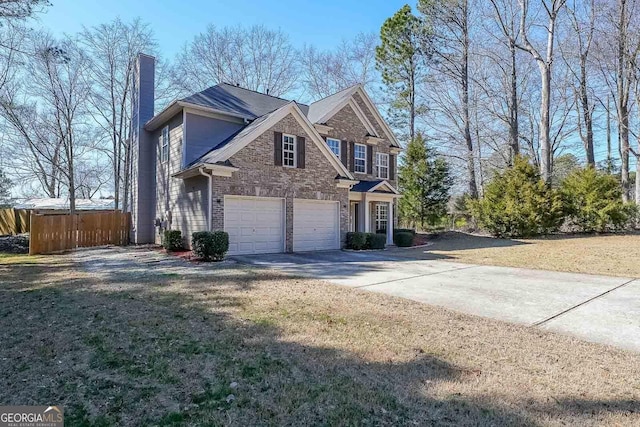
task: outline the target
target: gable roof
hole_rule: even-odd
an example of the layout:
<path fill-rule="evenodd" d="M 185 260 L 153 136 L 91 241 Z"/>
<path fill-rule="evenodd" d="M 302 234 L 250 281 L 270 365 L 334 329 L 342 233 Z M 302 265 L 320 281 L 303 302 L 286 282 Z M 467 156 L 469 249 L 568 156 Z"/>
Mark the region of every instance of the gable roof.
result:
<path fill-rule="evenodd" d="M 352 187 L 350 191 L 355 192 L 376 192 L 376 190 L 380 190 L 377 192 L 384 192 L 388 193 L 399 194 L 399 192 L 386 180 L 375 180 L 371 181 L 361 181 Z"/>
<path fill-rule="evenodd" d="M 366 92 L 361 84 L 357 84 L 309 105 L 309 118 L 312 123 L 325 123 L 346 105 L 350 104 L 363 123 L 368 129 L 372 129 L 372 127 L 368 120 L 353 98 L 355 94 L 359 95 L 386 135 L 394 147 L 401 147 L 393 132 L 388 125 Z M 373 136 L 380 136 L 375 134 L 375 128 L 373 131 Z"/>
<path fill-rule="evenodd" d="M 212 108 L 218 111 L 226 112 L 252 119 L 260 117 L 277 109 L 287 104 L 291 101 L 225 83 L 221 83 L 182 99 L 180 101 L 188 103 Z M 303 104 L 299 104 L 300 109 L 304 112 L 308 111 L 308 106 Z"/>
<path fill-rule="evenodd" d="M 336 170 L 338 176 L 353 179 L 353 176 L 327 146 L 324 140 L 300 108 L 296 102 L 292 101 L 273 111 L 268 113 L 258 118 L 238 132 L 219 144 L 211 150 L 189 165 L 187 169 L 198 167 L 199 165 L 224 163 L 232 156 L 250 143 L 263 133 L 290 114 L 296 119 L 323 154 Z"/>
<path fill-rule="evenodd" d="M 336 106 L 344 104 L 344 101 L 349 99 L 357 85 L 354 85 L 313 103 L 309 105 L 308 116 L 309 120 L 313 123 L 317 123 L 321 124 L 325 123 L 328 118 L 326 116 L 334 110 Z"/>

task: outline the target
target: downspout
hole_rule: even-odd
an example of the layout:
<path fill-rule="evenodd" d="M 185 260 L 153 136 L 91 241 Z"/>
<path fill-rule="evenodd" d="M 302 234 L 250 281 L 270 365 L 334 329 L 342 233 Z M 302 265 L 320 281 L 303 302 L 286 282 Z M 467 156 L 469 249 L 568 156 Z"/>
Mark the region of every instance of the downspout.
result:
<path fill-rule="evenodd" d="M 204 167 L 200 167 L 198 170 L 199 174 L 203 176 L 208 177 L 208 194 L 207 199 L 208 199 L 207 222 L 207 227 L 208 231 L 212 231 L 212 195 L 213 177 L 213 173 L 207 174 Z"/>

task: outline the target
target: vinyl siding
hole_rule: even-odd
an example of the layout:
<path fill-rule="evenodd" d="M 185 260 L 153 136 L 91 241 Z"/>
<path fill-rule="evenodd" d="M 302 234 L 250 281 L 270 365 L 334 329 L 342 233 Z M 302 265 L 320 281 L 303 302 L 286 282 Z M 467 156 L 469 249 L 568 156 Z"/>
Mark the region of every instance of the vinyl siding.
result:
<path fill-rule="evenodd" d="M 185 128 L 186 141 L 184 154 L 185 158 L 184 164 L 188 165 L 209 151 L 214 146 L 223 141 L 244 127 L 244 124 L 230 121 L 213 118 L 191 113 L 185 113 L 185 119 L 186 123 Z"/>
<path fill-rule="evenodd" d="M 207 197 L 208 179 L 202 175 L 184 180 L 170 176 L 182 170 L 183 116 L 181 112 L 168 121 L 169 131 L 169 157 L 167 162 L 160 162 L 160 158 L 156 158 L 156 177 L 157 181 L 156 208 L 156 218 L 166 222 L 168 229 L 181 230 L 185 246 L 189 247 L 192 232 L 207 230 L 206 211 L 208 207 Z M 158 153 L 162 142 L 162 126 L 153 133 L 153 138 Z M 155 235 L 155 243 L 161 243 L 161 236 L 162 230 Z"/>

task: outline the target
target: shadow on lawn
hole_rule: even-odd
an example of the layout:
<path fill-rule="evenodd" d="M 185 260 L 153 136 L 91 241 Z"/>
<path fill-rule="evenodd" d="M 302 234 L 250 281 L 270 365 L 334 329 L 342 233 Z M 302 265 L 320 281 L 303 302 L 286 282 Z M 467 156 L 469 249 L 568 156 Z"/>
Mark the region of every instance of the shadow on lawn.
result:
<path fill-rule="evenodd" d="M 270 318 L 250 318 L 241 310 L 247 302 L 246 291 L 261 281 L 269 279 L 269 273 L 247 269 L 222 270 L 216 275 L 187 277 L 184 288 L 171 287 L 177 277 L 172 273 L 141 274 L 136 270 L 106 272 L 106 277 L 67 274 L 74 266 L 31 267 L 27 270 L 3 269 L 0 305 L 0 367 L 5 385 L 0 390 L 0 400 L 6 404 L 63 404 L 68 425 L 180 425 L 184 424 L 367 425 L 535 425 L 527 415 L 490 403 L 490 396 L 485 400 L 469 401 L 455 394 L 443 400 L 429 398 L 424 391 L 432 381 L 473 380 L 473 373 L 424 353 L 407 363 L 369 363 L 351 353 L 331 348 L 308 346 L 283 340 L 282 332 Z M 560 410 L 587 412 L 595 411 L 640 411 L 639 403 L 563 402 Z M 238 273 L 245 284 L 237 286 Z"/>

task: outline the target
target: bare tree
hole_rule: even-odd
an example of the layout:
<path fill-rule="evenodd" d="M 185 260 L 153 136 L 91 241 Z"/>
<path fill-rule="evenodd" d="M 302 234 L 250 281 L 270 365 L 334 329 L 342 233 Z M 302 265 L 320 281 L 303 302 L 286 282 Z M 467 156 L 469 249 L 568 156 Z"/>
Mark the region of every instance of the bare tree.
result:
<path fill-rule="evenodd" d="M 543 53 L 533 45 L 530 35 L 534 23 L 530 22 L 530 0 L 519 0 L 521 10 L 520 37 L 521 42 L 518 47 L 530 53 L 538 65 L 541 79 L 541 89 L 539 135 L 541 154 L 541 173 L 544 180 L 550 183 L 552 171 L 552 151 L 550 133 L 551 86 L 552 82 L 552 66 L 554 59 L 555 35 L 558 15 L 567 0 L 541 0 L 541 6 L 547 18 L 546 24 L 536 23 L 536 27 L 542 27 L 546 37 L 545 49 Z"/>
<path fill-rule="evenodd" d="M 374 83 L 379 82 L 379 77 L 375 69 L 375 48 L 377 44 L 377 36 L 373 33 L 359 33 L 353 40 L 343 40 L 335 49 L 322 51 L 311 45 L 305 45 L 300 53 L 301 71 L 301 82 L 309 96 L 314 100 L 326 97 L 343 89 L 358 83 L 364 84 L 370 94 L 376 90 Z"/>
<path fill-rule="evenodd" d="M 445 78 L 451 79 L 457 83 L 459 95 L 456 100 L 460 105 L 462 140 L 466 149 L 465 156 L 467 171 L 467 183 L 469 195 L 474 198 L 478 198 L 478 190 L 476 174 L 476 151 L 471 131 L 472 125 L 471 121 L 470 98 L 472 80 L 470 74 L 471 28 L 470 30 L 471 12 L 469 0 L 448 0 L 444 1 L 422 0 L 418 4 L 418 8 L 427 22 L 433 29 L 435 49 L 434 54 L 438 63 L 436 67 Z"/>
<path fill-rule="evenodd" d="M 91 90 L 88 99 L 90 107 L 89 113 L 110 144 L 104 151 L 112 166 L 112 177 L 115 209 L 120 208 L 120 202 L 125 210 L 129 189 L 129 180 L 127 176 L 130 145 L 128 139 L 131 108 L 131 82 L 137 55 L 141 52 L 152 53 L 155 47 L 150 27 L 137 19 L 128 23 L 116 19 L 108 24 L 102 24 L 90 29 L 85 28 L 80 35 L 80 41 L 87 53 L 90 64 L 87 75 L 87 81 Z"/>
<path fill-rule="evenodd" d="M 593 114 L 595 107 L 595 103 L 591 98 L 591 79 L 589 75 L 589 65 L 591 49 L 596 25 L 596 19 L 595 0 L 572 0 L 571 7 L 567 7 L 572 37 L 567 43 L 560 43 L 559 46 L 566 65 L 574 79 L 574 94 L 578 101 L 576 103 L 578 124 L 577 128 L 584 147 L 587 164 L 595 168 L 594 134 L 593 127 Z"/>
<path fill-rule="evenodd" d="M 28 18 L 39 12 L 42 12 L 45 8 L 51 4 L 48 0 L 2 0 L 0 3 L 0 18 L 7 20 L 16 20 Z"/>
<path fill-rule="evenodd" d="M 42 173 L 41 178 L 49 194 L 60 195 L 60 188 L 62 183 L 69 199 L 71 213 L 75 212 L 76 184 L 76 162 L 81 161 L 87 150 L 92 148 L 88 139 L 91 133 L 85 118 L 88 90 L 84 76 L 88 62 L 73 40 L 67 38 L 58 41 L 46 33 L 33 33 L 32 38 L 32 55 L 28 64 L 24 65 L 21 76 L 21 83 L 10 91 L 4 91 L 0 104 L 5 119 L 11 124 L 15 134 L 20 137 L 14 144 L 26 143 L 33 155 L 32 160 L 41 163 L 39 169 Z"/>
<path fill-rule="evenodd" d="M 185 92 L 193 92 L 202 90 L 209 86 L 224 82 L 234 84 L 253 90 L 277 96 L 284 95 L 295 88 L 299 75 L 295 51 L 286 34 L 279 30 L 271 30 L 259 24 L 246 29 L 241 27 L 227 27 L 220 29 L 210 24 L 205 32 L 198 34 L 183 50 L 176 58 L 173 76 L 174 83 Z"/>
<path fill-rule="evenodd" d="M 517 48 L 518 38 L 520 32 L 518 14 L 516 9 L 514 0 L 490 0 L 494 13 L 495 20 L 500 31 L 502 33 L 503 43 L 507 46 L 509 53 L 508 67 L 504 67 L 503 71 L 508 77 L 508 97 L 507 102 L 509 137 L 510 154 L 509 163 L 513 163 L 513 158 L 519 154 L 520 150 L 519 141 L 520 137 L 519 132 L 519 123 L 518 82 Z"/>

